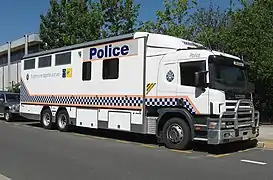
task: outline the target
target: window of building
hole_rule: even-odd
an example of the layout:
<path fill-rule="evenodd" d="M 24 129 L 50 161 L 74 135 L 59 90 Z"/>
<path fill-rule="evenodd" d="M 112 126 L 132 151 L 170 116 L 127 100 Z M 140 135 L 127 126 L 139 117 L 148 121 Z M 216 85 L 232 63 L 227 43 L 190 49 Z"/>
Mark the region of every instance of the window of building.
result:
<path fill-rule="evenodd" d="M 28 49 L 28 54 L 31 54 L 36 53 L 40 51 L 40 44 L 36 44 L 36 45 L 29 46 Z"/>
<path fill-rule="evenodd" d="M 87 81 L 91 80 L 91 62 L 90 61 L 88 62 L 83 62 L 82 65 L 82 79 L 83 81 Z"/>
<path fill-rule="evenodd" d="M 35 59 L 31 59 L 27 60 L 24 60 L 24 70 L 33 69 L 35 68 Z"/>
<path fill-rule="evenodd" d="M 201 71 L 205 70 L 205 61 L 200 61 L 196 62 L 192 62 L 180 63 L 181 82 L 181 85 L 192 86 L 196 85 L 195 84 L 195 72 Z"/>
<path fill-rule="evenodd" d="M 11 52 L 11 62 L 13 62 L 20 61 L 25 54 L 25 50 L 23 49 L 19 49 L 21 50 L 18 50 Z"/>
<path fill-rule="evenodd" d="M 4 54 L 0 56 L 0 65 L 7 64 L 8 61 L 7 54 Z"/>
<path fill-rule="evenodd" d="M 111 59 L 103 60 L 103 79 L 118 79 L 119 75 L 119 59 L 117 58 L 113 58 L 115 59 Z"/>
<path fill-rule="evenodd" d="M 38 68 L 49 67 L 51 66 L 51 55 L 48 56 L 40 57 L 38 63 Z"/>
<path fill-rule="evenodd" d="M 65 52 L 67 53 L 56 54 L 55 57 L 55 64 L 56 66 L 60 65 L 71 64 L 71 52 Z"/>

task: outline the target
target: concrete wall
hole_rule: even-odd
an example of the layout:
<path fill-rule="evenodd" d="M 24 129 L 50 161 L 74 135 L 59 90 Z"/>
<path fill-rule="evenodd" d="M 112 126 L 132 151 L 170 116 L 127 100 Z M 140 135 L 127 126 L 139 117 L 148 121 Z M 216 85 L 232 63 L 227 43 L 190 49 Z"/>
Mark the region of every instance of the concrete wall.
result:
<path fill-rule="evenodd" d="M 21 62 L 21 58 L 27 53 L 29 54 L 34 53 L 40 51 L 40 45 L 41 41 L 38 35 L 37 34 L 33 34 L 31 35 L 27 35 L 23 38 L 21 38 L 11 42 L 10 56 L 10 60 L 8 57 L 9 48 L 8 44 L 3 44 L 5 45 L 0 46 L 0 90 L 7 90 L 8 87 L 12 85 L 12 83 L 15 84 L 20 82 Z M 10 77 L 9 77 L 8 68 L 9 70 L 8 65 L 10 61 Z"/>

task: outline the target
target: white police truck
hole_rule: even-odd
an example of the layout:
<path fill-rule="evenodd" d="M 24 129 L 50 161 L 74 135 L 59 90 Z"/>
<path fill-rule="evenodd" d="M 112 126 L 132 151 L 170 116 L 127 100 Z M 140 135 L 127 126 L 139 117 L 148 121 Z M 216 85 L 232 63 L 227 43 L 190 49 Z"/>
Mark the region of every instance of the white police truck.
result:
<path fill-rule="evenodd" d="M 154 135 L 169 148 L 180 149 L 187 148 L 190 143 L 196 140 L 205 141 L 209 144 L 219 144 L 256 138 L 259 134 L 259 113 L 254 108 L 251 96 L 252 91 L 249 85 L 246 72 L 247 66 L 240 58 L 208 49 L 200 44 L 183 39 L 166 35 L 142 32 L 134 33 L 50 50 L 24 56 L 21 64 L 20 111 L 21 115 L 29 119 L 39 120 L 44 128 L 49 129 L 56 125 L 60 131 L 67 131 L 73 126 L 101 129 L 107 129 Z"/>

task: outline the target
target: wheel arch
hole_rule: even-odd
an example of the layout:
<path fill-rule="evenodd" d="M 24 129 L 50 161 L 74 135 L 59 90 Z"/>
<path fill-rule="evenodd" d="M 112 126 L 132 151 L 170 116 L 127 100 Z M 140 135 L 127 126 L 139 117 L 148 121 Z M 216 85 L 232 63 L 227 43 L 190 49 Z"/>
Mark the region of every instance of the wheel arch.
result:
<path fill-rule="evenodd" d="M 191 132 L 191 137 L 192 141 L 194 137 L 195 136 L 194 127 L 194 119 L 193 117 L 186 109 L 182 108 L 163 108 L 165 109 L 160 109 L 158 112 L 159 114 L 156 126 L 156 136 L 160 138 L 161 137 L 161 133 L 163 129 L 164 124 L 170 119 L 176 117 L 180 118 L 185 120 L 189 127 Z"/>

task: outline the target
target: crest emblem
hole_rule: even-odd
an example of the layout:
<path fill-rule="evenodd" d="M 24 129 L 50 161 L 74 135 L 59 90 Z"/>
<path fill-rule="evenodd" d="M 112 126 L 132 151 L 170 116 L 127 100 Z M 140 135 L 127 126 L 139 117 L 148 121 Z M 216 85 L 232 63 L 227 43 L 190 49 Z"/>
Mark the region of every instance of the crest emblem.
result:
<path fill-rule="evenodd" d="M 166 75 L 166 78 L 168 82 L 169 82 L 173 81 L 174 77 L 174 74 L 172 70 L 169 70 Z"/>

